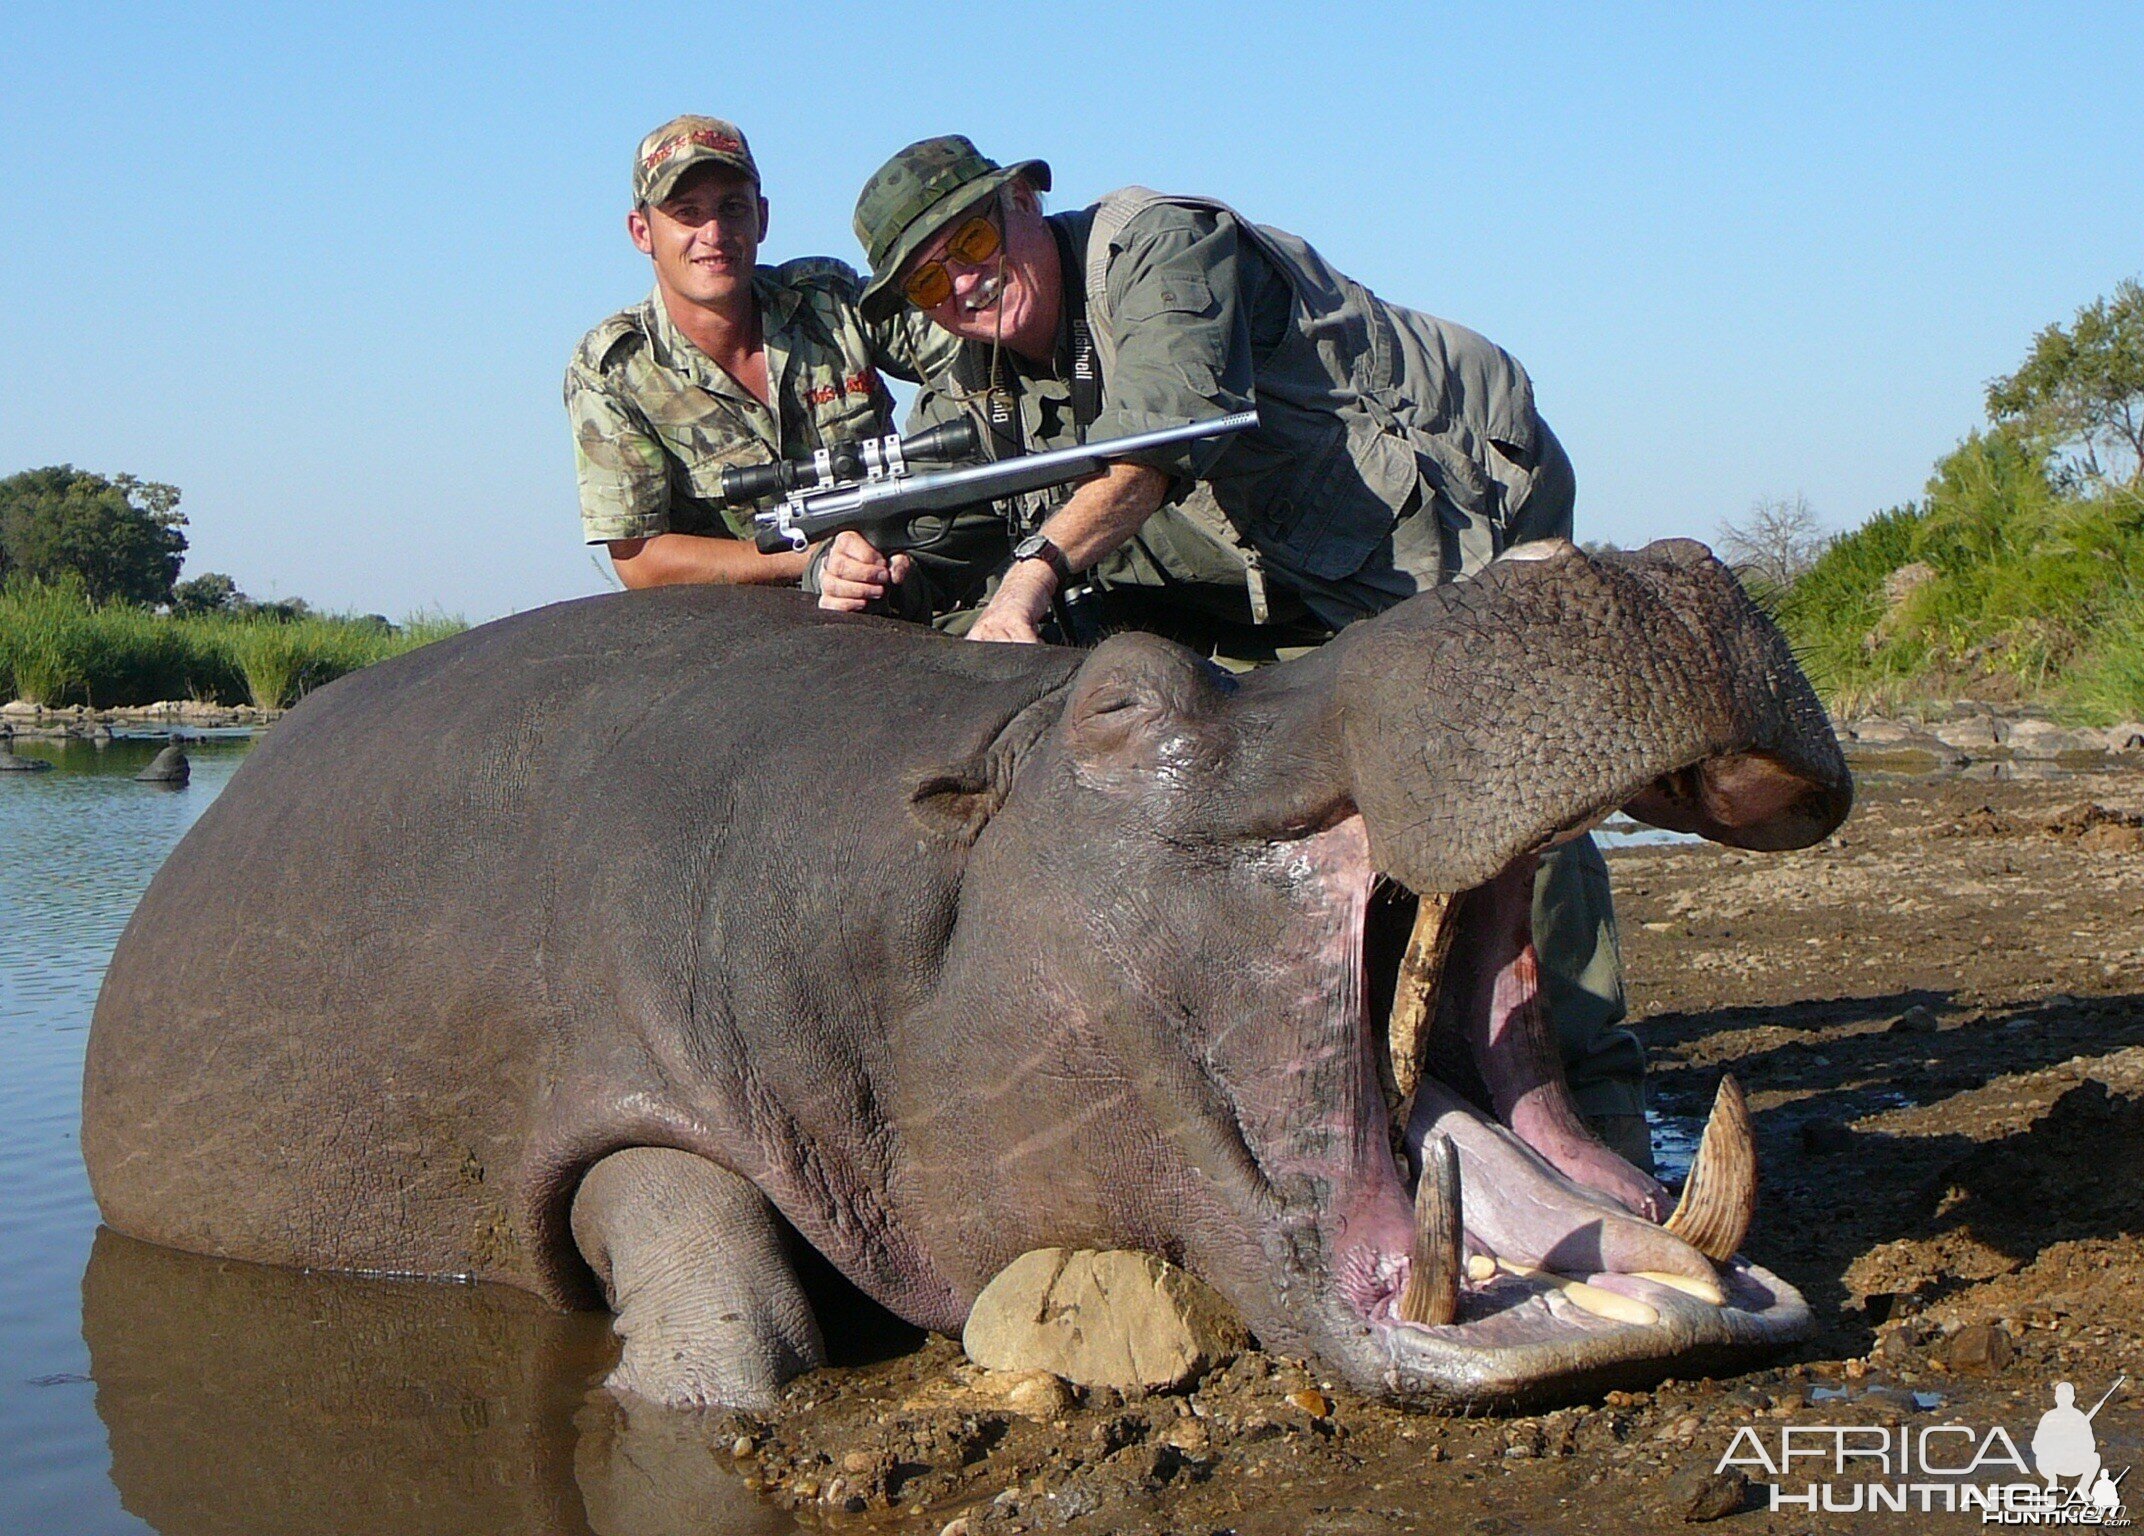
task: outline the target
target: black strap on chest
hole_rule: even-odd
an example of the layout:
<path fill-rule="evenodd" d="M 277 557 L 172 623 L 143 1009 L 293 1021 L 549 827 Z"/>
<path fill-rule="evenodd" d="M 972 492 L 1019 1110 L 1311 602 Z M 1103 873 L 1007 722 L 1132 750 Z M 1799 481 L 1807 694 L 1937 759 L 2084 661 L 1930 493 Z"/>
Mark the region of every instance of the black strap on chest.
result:
<path fill-rule="evenodd" d="M 1069 238 L 1060 226 L 1049 225 L 1057 242 L 1062 278 L 1062 297 L 1066 310 L 1070 343 L 1070 389 L 1077 439 L 1084 444 L 1089 428 L 1100 415 L 1102 384 L 1099 361 L 1089 316 L 1085 283 L 1085 263 L 1071 250 Z"/>

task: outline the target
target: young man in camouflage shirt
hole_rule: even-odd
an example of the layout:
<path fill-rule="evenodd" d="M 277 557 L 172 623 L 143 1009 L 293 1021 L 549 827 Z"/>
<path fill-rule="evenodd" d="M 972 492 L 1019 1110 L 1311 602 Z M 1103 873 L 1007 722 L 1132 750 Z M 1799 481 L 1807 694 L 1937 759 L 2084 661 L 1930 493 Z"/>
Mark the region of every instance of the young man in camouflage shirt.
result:
<path fill-rule="evenodd" d="M 806 569 L 806 553 L 760 554 L 750 540 L 753 505 L 723 506 L 717 484 L 724 468 L 806 456 L 821 447 L 890 431 L 892 404 L 880 371 L 914 379 L 949 355 L 949 341 L 912 310 L 868 325 L 857 310 L 862 283 L 853 268 L 833 258 L 802 258 L 771 267 L 756 263 L 770 212 L 748 143 L 737 127 L 717 118 L 682 115 L 644 137 L 635 156 L 628 234 L 654 267 L 655 287 L 649 298 L 599 324 L 583 339 L 566 372 L 565 399 L 574 437 L 584 536 L 606 546 L 621 580 L 634 588 L 684 582 L 794 584 Z"/>

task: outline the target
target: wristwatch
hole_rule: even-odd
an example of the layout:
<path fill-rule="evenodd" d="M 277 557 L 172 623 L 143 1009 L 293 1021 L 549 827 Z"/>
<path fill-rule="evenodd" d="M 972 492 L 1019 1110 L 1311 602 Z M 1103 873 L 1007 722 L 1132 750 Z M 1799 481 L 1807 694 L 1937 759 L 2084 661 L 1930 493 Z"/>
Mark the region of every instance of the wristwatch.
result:
<path fill-rule="evenodd" d="M 1040 532 L 1035 532 L 1020 541 L 1012 550 L 1012 560 L 1014 564 L 1030 560 L 1040 560 L 1046 563 L 1055 575 L 1058 586 L 1062 588 L 1070 583 L 1072 576 L 1070 565 L 1062 550 Z"/>

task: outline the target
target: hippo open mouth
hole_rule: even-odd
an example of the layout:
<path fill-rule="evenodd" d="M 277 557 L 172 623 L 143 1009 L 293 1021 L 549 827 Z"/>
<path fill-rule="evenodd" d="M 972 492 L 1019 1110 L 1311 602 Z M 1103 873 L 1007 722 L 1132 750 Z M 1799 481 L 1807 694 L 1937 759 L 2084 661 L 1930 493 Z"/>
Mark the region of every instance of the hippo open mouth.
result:
<path fill-rule="evenodd" d="M 1361 959 L 1351 980 L 1366 1074 L 1375 1073 L 1391 1154 L 1342 1218 L 1333 1279 L 1340 1294 L 1392 1360 L 1386 1384 L 1395 1391 L 1471 1403 L 1520 1403 L 1720 1366 L 1807 1335 L 1811 1314 L 1795 1289 L 1737 1254 L 1756 1208 L 1756 1167 L 1747 1108 L 1735 1079 L 1726 1076 L 1682 1198 L 1670 1212 L 1668 1191 L 1601 1143 L 1584 1125 L 1565 1087 L 1542 1009 L 1538 962 L 1528 929 L 1537 859 L 1528 854 L 1486 884 L 1459 895 L 1420 896 L 1377 876 L 1356 894 Z"/>
<path fill-rule="evenodd" d="M 1418 893 L 1374 867 L 1359 817 L 1318 836 L 1321 874 L 1338 887 L 1348 962 L 1336 992 L 1351 1015 L 1365 1091 L 1354 1096 L 1370 1123 L 1339 1139 L 1365 1153 L 1359 1170 L 1331 1169 L 1334 1202 L 1319 1223 L 1330 1246 L 1332 1283 L 1351 1318 L 1388 1362 L 1382 1384 L 1397 1396 L 1446 1406 L 1523 1404 L 1731 1365 L 1808 1335 L 1813 1320 L 1795 1289 L 1738 1254 L 1756 1208 L 1757 1174 L 1749 1113 L 1738 1083 L 1725 1076 L 1681 1201 L 1602 1143 L 1584 1124 L 1568 1091 L 1546 1019 L 1530 917 L 1539 853 L 1521 854 L 1490 879 L 1465 891 Z M 1748 846 L 1793 836 L 1843 815 L 1836 789 L 1754 755 L 1735 755 L 1665 773 L 1629 804 L 1631 813 Z M 1590 814 L 1549 841 L 1561 841 L 1603 818 Z"/>
<path fill-rule="evenodd" d="M 1157 643 L 1121 636 L 1094 656 L 1068 691 L 1049 757 L 1022 772 L 1022 785 L 1063 790 L 1007 810 L 1002 848 L 1116 815 L 1122 831 L 1018 869 L 1023 887 L 1069 936 L 1039 963 L 1079 998 L 1096 1043 L 1169 1153 L 1136 1156 L 1171 1171 L 1143 1182 L 1143 1204 L 1090 1194 L 1045 1224 L 1053 1242 L 1094 1233 L 1172 1254 L 1228 1294 L 1269 1348 L 1314 1353 L 1361 1391 L 1429 1407 L 1507 1406 L 1721 1367 L 1807 1334 L 1811 1314 L 1794 1289 L 1737 1254 L 1754 1212 L 1756 1174 L 1747 1105 L 1728 1081 L 1681 1201 L 1601 1143 L 1576 1112 L 1544 1014 L 1531 901 L 1543 854 L 1617 812 L 1747 849 L 1798 848 L 1822 839 L 1851 809 L 1851 782 L 1818 702 L 1778 636 L 1727 572 L 1695 545 L 1600 560 L 1554 544 L 1348 630 L 1314 658 L 1237 681 L 1215 680 Z M 1095 1153 L 1102 1166 L 1132 1161 L 1141 1121 L 1120 1108 Z M 988 838 L 968 876 L 995 874 Z M 1095 850 L 1122 863 L 1097 879 Z"/>

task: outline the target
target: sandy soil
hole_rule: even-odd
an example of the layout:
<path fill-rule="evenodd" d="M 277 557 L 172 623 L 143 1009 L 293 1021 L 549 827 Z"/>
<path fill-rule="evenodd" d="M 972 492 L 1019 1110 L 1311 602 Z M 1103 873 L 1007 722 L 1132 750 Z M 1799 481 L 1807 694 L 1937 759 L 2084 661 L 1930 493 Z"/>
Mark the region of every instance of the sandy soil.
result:
<path fill-rule="evenodd" d="M 1684 1382 L 1535 1416 L 1454 1420 L 1401 1414 L 1332 1390 L 1313 1367 L 1252 1353 L 1188 1393 L 1129 1401 L 1106 1391 L 1027 1416 L 983 1392 L 952 1341 L 911 1341 L 886 1360 L 801 1378 L 772 1418 L 710 1421 L 707 1440 L 759 1492 L 827 1530 L 1170 1532 L 1310 1533 L 1606 1531 L 1676 1528 L 1704 1495 L 1736 1508 L 1722 1529 L 1751 1532 L 1964 1530 L 1979 1514 L 1770 1512 L 1763 1473 L 1740 1499 L 1712 1473 L 1742 1425 L 1777 1445 L 1781 1425 L 2003 1425 L 2023 1451 L 2058 1379 L 2073 1381 L 2083 1408 L 2128 1374 L 2093 1426 L 2113 1471 L 2144 1454 L 2144 1150 L 2144 772 L 2038 781 L 1917 780 L 1864 773 L 1860 809 L 1836 838 L 1800 854 L 1752 856 L 1702 844 L 1646 847 L 1613 854 L 1635 1016 L 1652 1052 L 1655 1104 L 1685 1126 L 1701 1119 L 1721 1071 L 1734 1071 L 1752 1098 L 1767 1183 L 1748 1252 L 1802 1288 L 1820 1320 L 1817 1339 L 1773 1365 L 1736 1378 Z M 1828 1465 L 1786 1481 L 1830 1480 L 1841 1499 L 1864 1470 L 1836 1477 Z"/>

